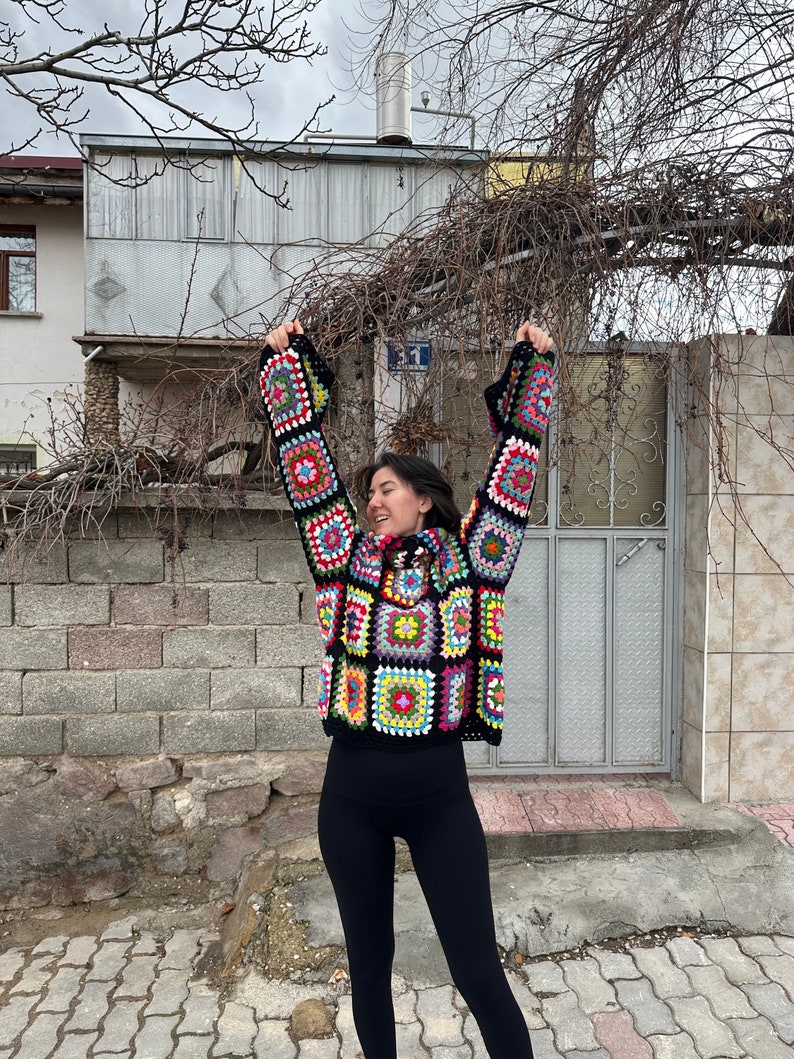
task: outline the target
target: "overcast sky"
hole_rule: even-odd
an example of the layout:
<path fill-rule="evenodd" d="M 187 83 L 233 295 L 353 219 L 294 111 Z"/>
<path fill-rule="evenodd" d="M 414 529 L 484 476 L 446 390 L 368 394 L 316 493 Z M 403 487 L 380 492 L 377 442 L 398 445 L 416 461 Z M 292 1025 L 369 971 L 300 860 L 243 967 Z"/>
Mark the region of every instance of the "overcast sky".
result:
<path fill-rule="evenodd" d="M 370 135 L 375 134 L 374 87 L 370 77 L 364 91 L 356 88 L 350 66 L 356 38 L 349 28 L 362 25 L 355 0 L 325 0 L 308 17 L 313 39 L 329 48 L 327 56 L 307 62 L 295 60 L 287 64 L 269 64 L 265 77 L 254 93 L 260 120 L 260 137 L 267 140 L 291 139 L 308 119 L 316 105 L 336 94 L 336 100 L 322 113 L 321 126 L 339 133 Z M 65 0 L 65 20 L 89 33 L 101 27 L 101 21 L 123 30 L 130 29 L 130 10 L 139 11 L 141 5 L 124 0 Z M 94 133 L 142 133 L 146 131 L 130 112 L 101 89 L 89 86 L 84 99 L 90 110 L 89 118 L 79 125 L 79 131 Z M 34 109 L 7 95 L 0 97 L 0 152 L 7 151 L 10 143 L 18 144 L 38 129 L 39 121 Z M 38 24 L 22 22 L 18 7 L 13 14 L 15 28 L 25 30 L 20 45 L 20 57 L 29 56 L 41 50 L 62 46 L 63 38 L 45 18 Z M 192 107 L 214 112 L 230 124 L 241 121 L 247 112 L 247 101 L 229 95 L 213 97 L 209 90 L 197 84 L 190 97 Z M 25 149 L 25 153 L 72 155 L 75 151 L 67 137 L 43 133 L 33 149 Z M 414 103 L 418 104 L 419 86 L 415 80 Z M 0 19 L 13 17 L 7 6 Z M 421 124 L 429 135 L 428 123 Z"/>

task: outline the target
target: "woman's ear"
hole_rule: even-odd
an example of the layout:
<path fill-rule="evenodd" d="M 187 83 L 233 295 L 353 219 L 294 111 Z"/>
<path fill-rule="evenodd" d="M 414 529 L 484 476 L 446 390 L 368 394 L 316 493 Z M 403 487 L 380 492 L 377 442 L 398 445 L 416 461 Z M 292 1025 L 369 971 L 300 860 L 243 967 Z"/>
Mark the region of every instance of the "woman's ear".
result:
<path fill-rule="evenodd" d="M 421 495 L 419 503 L 419 509 L 421 513 L 425 513 L 429 511 L 433 506 L 433 502 L 432 498 L 426 495 Z"/>

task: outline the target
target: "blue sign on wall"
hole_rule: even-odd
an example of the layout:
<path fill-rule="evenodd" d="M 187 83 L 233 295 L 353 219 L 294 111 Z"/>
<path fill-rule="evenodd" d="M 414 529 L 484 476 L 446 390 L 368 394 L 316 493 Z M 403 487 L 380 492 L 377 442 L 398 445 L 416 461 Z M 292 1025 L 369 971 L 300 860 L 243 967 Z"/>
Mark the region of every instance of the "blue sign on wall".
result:
<path fill-rule="evenodd" d="M 399 344 L 387 341 L 388 361 L 388 370 L 395 375 L 404 372 L 425 372 L 430 368 L 431 342 L 427 340 Z"/>

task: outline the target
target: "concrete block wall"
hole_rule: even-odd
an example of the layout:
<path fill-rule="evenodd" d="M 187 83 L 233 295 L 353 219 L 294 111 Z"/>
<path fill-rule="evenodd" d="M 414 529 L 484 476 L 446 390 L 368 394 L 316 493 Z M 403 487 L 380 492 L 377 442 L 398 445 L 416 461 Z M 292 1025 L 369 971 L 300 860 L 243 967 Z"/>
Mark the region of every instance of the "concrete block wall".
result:
<path fill-rule="evenodd" d="M 688 432 L 684 647 L 684 691 L 682 773 L 686 785 L 706 801 L 794 801 L 794 713 L 791 708 L 794 683 L 794 588 L 794 492 L 790 456 L 794 446 L 794 340 L 787 337 L 723 335 L 702 342 L 694 352 L 693 370 L 704 390 L 695 402 L 701 414 L 690 420 Z"/>
<path fill-rule="evenodd" d="M 323 649 L 316 624 L 313 589 L 292 520 L 275 499 L 271 508 L 242 512 L 220 511 L 205 521 L 194 519 L 180 541 L 184 549 L 168 549 L 168 529 L 152 530 L 132 510 L 124 509 L 104 520 L 102 540 L 70 539 L 49 554 L 5 570 L 0 583 L 0 755 L 168 755 L 322 749 L 327 744 L 316 716 L 316 680 Z"/>

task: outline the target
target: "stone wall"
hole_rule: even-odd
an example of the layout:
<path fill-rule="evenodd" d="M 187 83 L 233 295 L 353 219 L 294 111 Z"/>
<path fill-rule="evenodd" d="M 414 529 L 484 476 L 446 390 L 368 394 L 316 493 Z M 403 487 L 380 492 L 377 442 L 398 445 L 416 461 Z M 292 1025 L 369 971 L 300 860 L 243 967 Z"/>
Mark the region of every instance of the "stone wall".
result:
<path fill-rule="evenodd" d="M 277 499 L 262 498 L 259 510 L 221 511 L 200 520 L 180 510 L 176 533 L 167 521 L 155 529 L 132 508 L 124 508 L 105 519 L 102 540 L 75 539 L 3 572 L 0 590 L 0 826 L 5 855 L 0 857 L 0 901 L 19 900 L 20 887 L 36 903 L 133 890 L 152 874 L 172 879 L 189 874 L 218 879 L 216 840 L 228 828 L 253 825 L 267 810 L 271 783 L 308 761 L 322 760 L 328 744 L 316 715 L 316 686 L 322 647 L 316 624 L 313 589 L 293 523 Z"/>
<path fill-rule="evenodd" d="M 794 801 L 794 714 L 791 707 L 794 682 L 794 586 L 794 479 L 791 462 L 794 440 L 794 339 L 724 335 L 702 342 L 694 352 L 693 375 L 705 392 L 694 396 L 688 432 L 687 474 L 682 775 L 688 787 L 706 801 Z"/>

